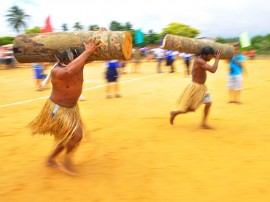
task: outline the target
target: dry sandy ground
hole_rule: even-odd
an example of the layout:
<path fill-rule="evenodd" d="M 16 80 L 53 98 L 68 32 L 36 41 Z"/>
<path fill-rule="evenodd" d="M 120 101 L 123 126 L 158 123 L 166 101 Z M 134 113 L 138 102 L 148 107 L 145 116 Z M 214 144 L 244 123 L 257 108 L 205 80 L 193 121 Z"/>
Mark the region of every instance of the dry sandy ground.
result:
<path fill-rule="evenodd" d="M 270 86 L 270 61 L 265 60 L 247 61 L 248 76 L 245 77 L 242 98 L 243 105 L 228 104 L 228 94 L 226 86 L 227 70 L 227 64 L 222 62 L 216 74 L 208 74 L 207 85 L 212 96 L 213 104 L 209 118 L 209 124 L 215 127 L 214 131 L 199 129 L 203 108 L 201 106 L 196 112 L 179 116 L 175 120 L 175 126 L 169 125 L 169 111 L 174 109 L 174 105 L 177 98 L 191 79 L 182 73 L 183 65 L 177 60 L 178 73 L 171 74 L 156 74 L 156 63 L 150 62 L 142 64 L 141 73 L 129 73 L 121 76 L 121 88 L 122 98 L 105 99 L 103 72 L 102 63 L 94 63 L 85 67 L 85 81 L 83 93 L 88 100 L 79 102 L 81 112 L 89 131 L 90 135 L 85 137 L 75 155 L 75 165 L 79 173 L 77 177 L 67 175 L 58 170 L 54 170 L 45 166 L 44 161 L 53 146 L 53 138 L 49 136 L 32 136 L 25 126 L 37 115 L 50 93 L 50 89 L 39 92 L 35 90 L 31 68 L 20 68 L 0 71 L 0 157 L 1 161 L 0 172 L 0 200 L 4 202 L 17 201 L 24 202 L 35 201 L 46 202 L 75 201 L 82 202 L 86 201 L 101 202 L 139 201 L 148 202 L 215 202 L 219 201 L 232 202 L 252 201 L 261 202 L 270 201 L 270 129 L 270 104 L 269 100 Z M 131 63 L 126 69 L 131 70 Z"/>

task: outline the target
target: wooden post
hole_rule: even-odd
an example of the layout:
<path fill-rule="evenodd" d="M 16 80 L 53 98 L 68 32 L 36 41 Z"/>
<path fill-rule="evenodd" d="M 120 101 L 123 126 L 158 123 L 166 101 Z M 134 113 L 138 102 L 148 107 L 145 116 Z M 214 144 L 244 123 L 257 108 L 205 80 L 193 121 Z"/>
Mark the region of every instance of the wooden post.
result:
<path fill-rule="evenodd" d="M 87 32 L 56 32 L 48 33 L 28 34 L 24 34 L 16 36 L 13 42 L 13 47 L 14 55 L 17 61 L 21 63 L 49 62 L 57 62 L 53 55 L 57 53 L 61 53 L 65 51 L 70 48 L 76 48 L 80 52 L 84 52 L 84 47 L 83 43 L 86 42 L 89 37 L 95 37 L 103 42 L 103 50 L 99 49 L 98 55 L 91 55 L 88 60 L 89 61 L 121 59 L 125 60 L 130 58 L 132 53 L 132 37 L 130 32 L 122 31 L 107 31 L 103 32 L 95 31 L 89 31 Z"/>
<path fill-rule="evenodd" d="M 233 46 L 205 40 L 201 39 L 196 39 L 179 36 L 178 36 L 167 34 L 164 39 L 163 42 L 162 47 L 163 49 L 172 50 L 189 53 L 197 55 L 200 55 L 203 47 L 208 46 L 212 47 L 215 51 L 219 50 L 223 50 L 224 51 L 221 57 L 221 59 L 229 59 L 233 58 L 234 50 Z"/>

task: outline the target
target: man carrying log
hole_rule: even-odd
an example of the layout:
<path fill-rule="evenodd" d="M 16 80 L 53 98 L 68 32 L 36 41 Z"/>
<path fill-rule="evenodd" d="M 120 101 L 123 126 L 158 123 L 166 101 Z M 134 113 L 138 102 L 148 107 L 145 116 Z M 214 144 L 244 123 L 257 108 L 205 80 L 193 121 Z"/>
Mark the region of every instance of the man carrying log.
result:
<path fill-rule="evenodd" d="M 33 134 L 49 134 L 54 135 L 55 139 L 57 142 L 55 147 L 49 156 L 47 161 L 47 165 L 54 168 L 58 168 L 70 174 L 76 174 L 71 162 L 71 156 L 76 147 L 78 146 L 83 136 L 83 126 L 79 111 L 79 108 L 77 103 L 82 91 L 83 81 L 83 70 L 89 56 L 96 53 L 102 45 L 101 41 L 97 40 L 93 37 L 90 37 L 84 45 L 85 50 L 80 54 L 76 49 L 70 49 L 62 53 L 54 55 L 58 62 L 51 72 L 52 91 L 49 98 L 39 114 L 29 125 L 30 128 Z M 63 150 L 65 153 L 63 163 L 59 163 L 56 159 Z M 100 31 L 106 31 L 104 28 Z"/>
<path fill-rule="evenodd" d="M 203 120 L 201 126 L 201 127 L 207 129 L 212 128 L 206 124 L 206 120 L 208 115 L 211 104 L 210 94 L 207 92 L 207 88 L 205 84 L 207 76 L 207 71 L 214 73 L 216 72 L 220 58 L 223 53 L 223 50 L 218 50 L 215 54 L 213 48 L 209 47 L 203 47 L 201 53 L 194 61 L 192 72 L 192 81 L 186 88 L 183 93 L 179 98 L 177 102 L 179 110 L 170 112 L 170 124 L 173 125 L 174 120 L 177 115 L 189 112 L 195 111 L 199 107 L 201 103 L 204 103 L 205 105 Z M 206 63 L 211 60 L 215 56 L 215 61 L 212 66 Z"/>

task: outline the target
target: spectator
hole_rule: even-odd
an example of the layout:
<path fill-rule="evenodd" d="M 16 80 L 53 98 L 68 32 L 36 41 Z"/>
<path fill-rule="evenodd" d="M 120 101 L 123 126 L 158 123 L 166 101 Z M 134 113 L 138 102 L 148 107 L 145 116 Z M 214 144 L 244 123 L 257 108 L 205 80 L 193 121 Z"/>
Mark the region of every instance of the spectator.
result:
<path fill-rule="evenodd" d="M 120 72 L 119 68 L 121 64 L 118 60 L 112 60 L 108 62 L 107 62 L 106 66 L 106 70 L 105 74 L 107 83 L 106 92 L 106 98 L 112 98 L 112 94 L 114 93 L 117 98 L 121 97 L 121 95 L 119 93 L 119 86 L 118 79 Z"/>
<path fill-rule="evenodd" d="M 34 75 L 36 82 L 36 90 L 38 91 L 42 91 L 43 89 L 42 85 L 42 81 L 47 77 L 47 74 L 44 73 L 44 69 L 45 70 L 47 65 L 45 64 L 47 63 L 36 63 L 32 65 L 34 71 Z"/>

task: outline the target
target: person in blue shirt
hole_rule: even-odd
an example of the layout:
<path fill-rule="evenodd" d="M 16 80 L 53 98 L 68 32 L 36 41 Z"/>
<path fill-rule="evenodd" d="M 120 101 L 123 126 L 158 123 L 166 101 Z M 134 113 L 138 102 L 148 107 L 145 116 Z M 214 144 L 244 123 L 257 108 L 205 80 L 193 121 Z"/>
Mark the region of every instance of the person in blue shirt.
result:
<path fill-rule="evenodd" d="M 122 96 L 119 93 L 119 86 L 118 79 L 120 72 L 121 65 L 122 63 L 117 60 L 110 60 L 112 61 L 108 61 L 106 65 L 106 70 L 105 74 L 106 78 L 108 85 L 107 83 L 106 94 L 106 98 L 112 98 L 112 95 L 114 91 L 115 97 L 117 97 L 118 98 Z"/>
<path fill-rule="evenodd" d="M 171 69 L 170 72 L 171 73 L 175 72 L 175 69 L 174 64 L 176 52 L 169 50 L 167 50 L 165 54 L 166 54 L 166 66 L 170 66 Z"/>
<path fill-rule="evenodd" d="M 229 99 L 229 103 L 234 103 L 241 104 L 240 99 L 240 93 L 241 95 L 243 77 L 242 76 L 244 71 L 246 73 L 243 62 L 245 61 L 245 56 L 243 56 L 240 52 L 240 48 L 239 43 L 235 43 L 237 44 L 234 44 L 234 54 L 233 58 L 229 61 L 229 70 L 228 81 Z"/>
<path fill-rule="evenodd" d="M 37 86 L 36 90 L 38 91 L 42 91 L 43 89 L 42 85 L 41 84 L 42 81 L 46 78 L 47 74 L 44 73 L 44 71 L 46 68 L 46 64 L 44 63 L 36 63 L 32 65 L 34 72 L 34 76 L 36 80 L 36 86 Z"/>

